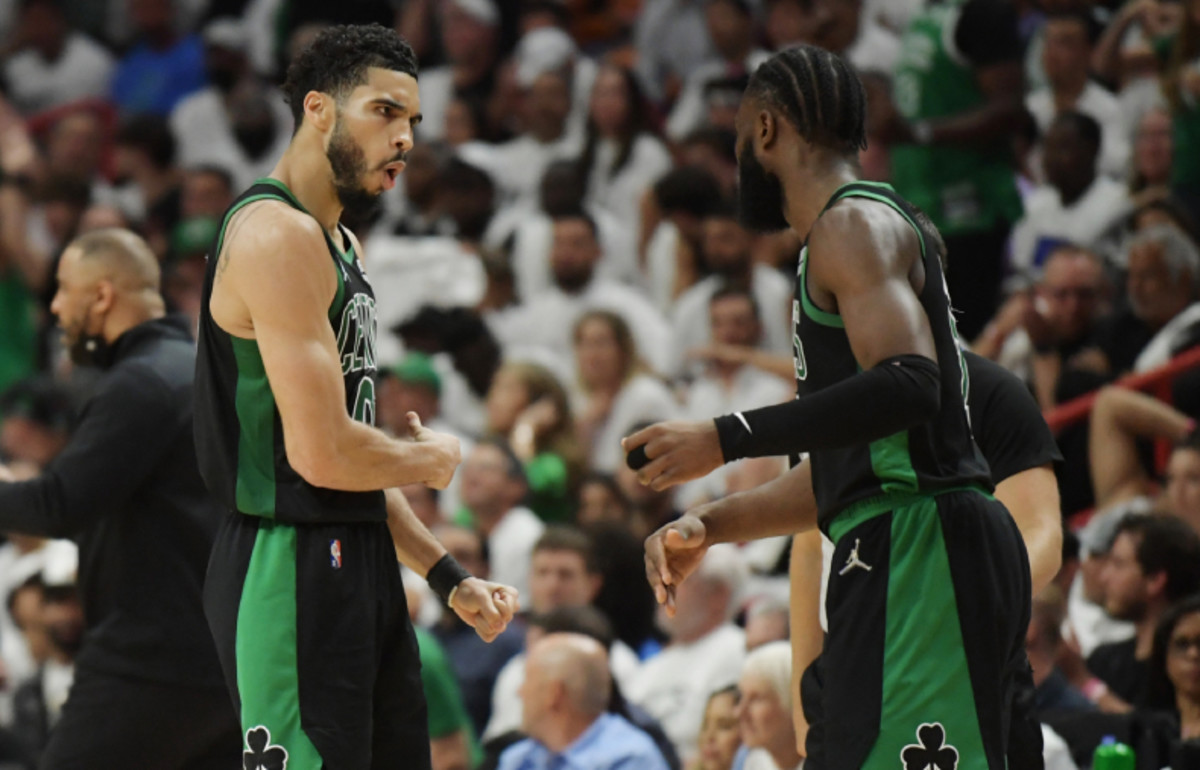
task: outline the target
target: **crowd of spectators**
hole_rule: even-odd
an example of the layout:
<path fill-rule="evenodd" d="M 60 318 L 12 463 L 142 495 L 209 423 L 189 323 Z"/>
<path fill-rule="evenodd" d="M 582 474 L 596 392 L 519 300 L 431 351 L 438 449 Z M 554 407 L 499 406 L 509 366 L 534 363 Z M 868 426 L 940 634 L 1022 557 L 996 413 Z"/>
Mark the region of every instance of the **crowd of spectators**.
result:
<path fill-rule="evenodd" d="M 651 421 L 703 418 L 789 399 L 797 235 L 751 233 L 737 221 L 734 114 L 750 74 L 775 51 L 803 41 L 839 52 L 867 85 L 869 145 L 860 156 L 864 178 L 889 183 L 928 213 L 948 243 L 947 278 L 963 343 L 1021 377 L 1044 410 L 1099 390 L 1091 419 L 1058 433 L 1064 523 L 1093 510 L 1087 525 L 1066 537 L 1062 572 L 1035 600 L 1027 641 L 1050 769 L 1083 767 L 1104 734 L 1136 746 L 1141 767 L 1197 767 L 1200 742 L 1200 378 L 1180 376 L 1168 401 L 1110 387 L 1124 373 L 1152 371 L 1200 340 L 1200 0 L 354 0 L 0 0 L 0 459 L 22 478 L 38 474 L 64 445 L 95 375 L 69 364 L 49 309 L 61 249 L 81 232 L 118 225 L 142 233 L 161 262 L 169 310 L 197 322 L 205 261 L 232 200 L 271 169 L 292 136 L 293 116 L 279 89 L 289 59 L 326 24 L 375 22 L 397 28 L 419 54 L 422 121 L 404 174 L 374 215 L 348 223 L 363 243 L 378 310 L 378 426 L 403 435 L 408 411 L 462 441 L 463 461 L 449 489 L 405 488 L 413 509 L 469 571 L 520 589 L 524 616 L 490 646 L 439 604 L 418 576 L 405 574 L 424 667 L 435 768 L 547 768 L 565 753 L 576 766 L 788 770 L 800 765 L 787 639 L 787 538 L 714 548 L 677 596 L 674 618 L 658 612 L 642 573 L 641 539 L 691 506 L 766 482 L 787 469 L 780 457 L 745 461 L 665 493 L 642 487 L 624 464 L 619 439 Z M 74 545 L 12 535 L 0 547 L 0 763 L 35 760 L 69 691 L 82 614 L 72 588 Z M 1146 449 L 1155 440 L 1176 446 L 1161 474 Z"/>

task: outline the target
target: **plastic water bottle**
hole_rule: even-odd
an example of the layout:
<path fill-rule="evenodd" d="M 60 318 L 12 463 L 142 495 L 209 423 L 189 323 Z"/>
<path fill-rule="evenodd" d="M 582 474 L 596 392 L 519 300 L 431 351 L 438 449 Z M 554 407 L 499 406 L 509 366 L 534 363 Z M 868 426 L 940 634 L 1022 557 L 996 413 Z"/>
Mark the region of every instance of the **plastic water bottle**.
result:
<path fill-rule="evenodd" d="M 1133 749 L 1128 745 L 1118 742 L 1115 737 L 1110 735 L 1103 738 L 1100 744 L 1096 749 L 1093 756 L 1092 770 L 1136 770 L 1136 759 Z"/>

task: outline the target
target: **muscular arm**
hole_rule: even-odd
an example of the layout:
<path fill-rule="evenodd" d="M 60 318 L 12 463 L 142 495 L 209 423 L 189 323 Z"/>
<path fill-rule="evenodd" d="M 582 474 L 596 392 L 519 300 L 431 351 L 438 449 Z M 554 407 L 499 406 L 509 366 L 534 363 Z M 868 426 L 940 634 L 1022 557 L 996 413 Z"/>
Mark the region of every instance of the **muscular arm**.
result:
<path fill-rule="evenodd" d="M 1089 441 L 1089 454 L 1097 509 L 1150 492 L 1151 480 L 1142 467 L 1137 454 L 1137 439 L 1142 438 L 1165 438 L 1176 442 L 1184 439 L 1194 426 L 1188 417 L 1165 403 L 1139 392 L 1110 386 L 1102 389 L 1096 400 L 1092 413 Z"/>
<path fill-rule="evenodd" d="M 995 496 L 1009 510 L 1024 540 L 1030 561 L 1033 594 L 1036 595 L 1052 581 L 1061 566 L 1062 544 L 1063 537 L 1057 480 L 1052 465 L 1046 465 L 1028 469 L 996 483 Z"/>
<path fill-rule="evenodd" d="M 334 334 L 327 315 L 338 285 L 320 226 L 313 219 L 276 202 L 259 202 L 234 217 L 217 270 L 212 301 L 214 320 L 233 335 L 255 339 L 282 421 L 287 459 L 299 474 L 315 486 L 352 491 L 370 491 L 416 483 L 444 486 L 457 462 L 457 445 L 425 430 L 423 441 L 392 440 L 380 431 L 352 419 L 347 413 L 341 363 Z"/>
<path fill-rule="evenodd" d="M 910 278 L 920 248 L 915 231 L 893 210 L 851 199 L 838 204 L 819 218 L 809 238 L 809 290 L 816 301 L 839 312 L 849 343 L 862 372 L 804 398 L 716 419 L 725 462 L 746 457 L 778 455 L 844 447 L 879 439 L 935 418 L 940 407 L 940 378 L 931 328 Z M 645 451 L 650 458 L 658 455 L 652 442 Z"/>

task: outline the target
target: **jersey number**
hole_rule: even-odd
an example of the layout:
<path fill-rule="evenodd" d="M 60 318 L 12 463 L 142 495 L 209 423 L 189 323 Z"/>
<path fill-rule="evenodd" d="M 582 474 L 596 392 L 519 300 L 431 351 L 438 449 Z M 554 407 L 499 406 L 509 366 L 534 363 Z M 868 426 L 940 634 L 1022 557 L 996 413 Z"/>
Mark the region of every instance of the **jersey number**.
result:
<path fill-rule="evenodd" d="M 793 345 L 795 373 L 797 380 L 804 381 L 807 376 L 807 365 L 802 342 L 799 335 L 800 309 L 800 304 L 798 300 L 793 300 L 793 335 L 792 339 Z"/>
<path fill-rule="evenodd" d="M 375 389 L 373 380 L 364 377 L 358 384 L 352 414 L 354 420 L 374 427 L 375 421 Z"/>

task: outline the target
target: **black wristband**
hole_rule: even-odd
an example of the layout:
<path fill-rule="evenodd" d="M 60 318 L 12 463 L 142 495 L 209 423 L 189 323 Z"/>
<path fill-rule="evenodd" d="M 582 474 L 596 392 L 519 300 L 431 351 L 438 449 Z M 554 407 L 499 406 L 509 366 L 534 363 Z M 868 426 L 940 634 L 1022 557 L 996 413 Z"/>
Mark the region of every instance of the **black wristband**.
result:
<path fill-rule="evenodd" d="M 444 603 L 448 604 L 451 592 L 464 580 L 472 575 L 447 552 L 428 572 L 426 579 L 430 587 L 441 599 Z"/>
<path fill-rule="evenodd" d="M 739 453 L 738 448 L 750 434 L 743 421 L 735 414 L 729 414 L 714 418 L 724 462 L 729 463 L 743 458 L 744 455 Z"/>

